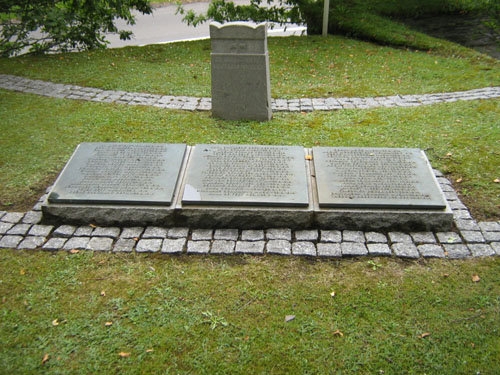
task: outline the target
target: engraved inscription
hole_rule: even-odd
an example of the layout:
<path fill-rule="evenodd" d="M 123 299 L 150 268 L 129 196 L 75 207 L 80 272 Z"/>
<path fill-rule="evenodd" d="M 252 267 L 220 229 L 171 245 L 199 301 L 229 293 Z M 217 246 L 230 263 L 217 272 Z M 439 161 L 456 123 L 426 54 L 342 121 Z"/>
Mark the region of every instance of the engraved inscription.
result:
<path fill-rule="evenodd" d="M 202 185 L 198 192 L 226 196 L 240 195 L 258 197 L 282 197 L 292 193 L 290 175 L 290 162 L 294 157 L 287 156 L 283 149 L 267 147 L 258 148 L 248 147 L 228 148 L 223 146 L 204 152 L 204 157 L 207 161 L 207 167 L 203 174 Z"/>
<path fill-rule="evenodd" d="M 326 152 L 327 168 L 336 168 L 336 175 L 341 184 L 339 189 L 330 193 L 332 198 L 342 198 L 353 199 L 357 198 L 374 199 L 429 199 L 431 195 L 422 193 L 414 185 L 419 182 L 415 170 L 417 166 L 410 154 L 401 151 L 396 149 L 392 150 L 358 150 L 354 152 L 347 150 L 337 149 Z"/>
<path fill-rule="evenodd" d="M 210 204 L 307 206 L 309 201 L 303 148 L 299 147 L 243 145 L 197 145 L 192 155 L 187 174 L 182 202 L 186 204 Z"/>
<path fill-rule="evenodd" d="M 446 207 L 445 200 L 434 178 L 429 164 L 423 152 L 417 149 L 379 148 L 341 148 L 315 147 L 313 151 L 319 202 L 320 207 L 374 207 L 419 208 L 430 209 Z"/>
<path fill-rule="evenodd" d="M 142 196 L 148 196 L 156 192 L 166 192 L 166 187 L 155 182 L 156 176 L 165 172 L 165 160 L 163 156 L 167 149 L 167 145 L 135 145 L 103 144 L 97 146 L 85 165 L 78 168 L 82 179 L 64 186 L 69 193 L 90 195 L 97 194 L 108 194 L 117 195 L 124 194 Z"/>

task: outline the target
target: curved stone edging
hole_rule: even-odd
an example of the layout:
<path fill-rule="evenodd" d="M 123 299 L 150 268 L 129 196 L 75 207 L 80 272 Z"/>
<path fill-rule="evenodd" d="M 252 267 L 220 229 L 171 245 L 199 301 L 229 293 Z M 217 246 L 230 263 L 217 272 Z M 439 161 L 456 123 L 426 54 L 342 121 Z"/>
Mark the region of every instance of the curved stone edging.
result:
<path fill-rule="evenodd" d="M 51 97 L 107 103 L 115 103 L 131 105 L 142 105 L 168 109 L 174 109 L 190 111 L 211 111 L 211 98 L 204 97 L 174 96 L 109 90 L 54 83 L 40 80 L 34 80 L 12 75 L 0 74 L 0 88 L 7 90 L 29 93 Z M 272 108 L 273 112 L 297 112 L 328 111 L 344 109 L 369 109 L 383 107 L 387 108 L 394 107 L 413 107 L 439 103 L 485 99 L 500 98 L 500 87 L 487 87 L 478 89 L 447 93 L 439 93 L 416 95 L 401 95 L 367 98 L 346 97 L 342 98 L 311 98 L 289 99 L 272 99 Z"/>
<path fill-rule="evenodd" d="M 47 195 L 42 196 L 32 210 L 26 213 L 0 211 L 0 248 L 8 248 L 21 250 L 80 250 L 99 251 L 176 254 L 250 254 L 257 255 L 270 254 L 333 258 L 360 256 L 392 256 L 411 259 L 428 258 L 438 258 L 457 259 L 473 257 L 500 256 L 500 222 L 475 222 L 466 206 L 461 202 L 450 183 L 438 170 L 434 172 L 453 212 L 456 232 L 415 232 L 411 233 L 395 232 L 367 232 L 347 230 L 292 230 L 288 228 L 271 228 L 264 230 L 166 228 L 153 226 L 143 227 L 106 227 L 62 225 L 57 227 L 41 223 L 41 205 Z"/>

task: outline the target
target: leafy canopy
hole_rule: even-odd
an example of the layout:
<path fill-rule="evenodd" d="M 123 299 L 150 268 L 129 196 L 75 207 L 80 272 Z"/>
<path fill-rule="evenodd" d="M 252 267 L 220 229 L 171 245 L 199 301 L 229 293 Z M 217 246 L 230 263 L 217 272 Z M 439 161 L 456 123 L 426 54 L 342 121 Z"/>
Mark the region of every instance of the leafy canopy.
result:
<path fill-rule="evenodd" d="M 118 29 L 115 24 L 116 19 L 126 20 L 127 24 L 134 24 L 135 20 L 130 9 L 136 9 L 145 14 L 150 14 L 152 10 L 148 0 L 0 0 L 0 56 L 9 56 L 20 52 L 35 53 L 41 53 L 52 51 L 86 50 L 105 47 L 107 43 L 104 37 L 103 33 L 118 33 L 121 40 L 130 39 L 132 32 Z"/>

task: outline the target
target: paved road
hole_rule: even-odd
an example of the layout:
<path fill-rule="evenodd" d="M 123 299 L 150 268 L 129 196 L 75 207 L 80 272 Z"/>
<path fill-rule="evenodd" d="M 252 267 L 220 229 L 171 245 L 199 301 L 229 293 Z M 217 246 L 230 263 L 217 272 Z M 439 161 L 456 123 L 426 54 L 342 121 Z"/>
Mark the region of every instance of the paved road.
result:
<path fill-rule="evenodd" d="M 108 35 L 107 39 L 110 43 L 109 47 L 114 48 L 132 45 L 141 45 L 165 43 L 183 40 L 200 39 L 209 37 L 209 24 L 207 23 L 195 27 L 189 26 L 182 21 L 182 16 L 176 14 L 177 5 L 170 5 L 155 9 L 151 15 L 144 15 L 135 11 L 136 19 L 136 24 L 131 26 L 120 20 L 117 23 L 118 28 L 133 31 L 134 35 L 131 40 L 125 41 L 120 40 L 117 35 Z M 268 31 L 270 36 L 279 35 L 279 36 L 290 35 L 301 35 L 306 29 L 297 25 L 288 26 L 286 32 L 282 28 L 278 26 L 273 30 Z M 206 11 L 209 3 L 206 2 L 202 3 L 192 3 L 185 6 L 186 10 L 191 9 L 198 13 Z M 238 0 L 234 3 L 241 4 L 248 3 L 248 0 Z"/>

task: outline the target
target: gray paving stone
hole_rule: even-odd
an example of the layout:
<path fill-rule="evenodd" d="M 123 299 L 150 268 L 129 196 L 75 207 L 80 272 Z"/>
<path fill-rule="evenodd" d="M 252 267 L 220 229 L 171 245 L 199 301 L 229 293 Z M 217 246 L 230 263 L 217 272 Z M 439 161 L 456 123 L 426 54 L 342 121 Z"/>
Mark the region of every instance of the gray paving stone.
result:
<path fill-rule="evenodd" d="M 310 241 L 295 241 L 297 242 L 292 243 L 292 253 L 293 255 L 304 256 L 315 256 L 317 255 L 316 251 L 316 247 L 314 243 Z"/>
<path fill-rule="evenodd" d="M 496 255 L 496 253 L 492 247 L 490 245 L 486 244 L 469 244 L 468 247 L 471 252 L 473 256 L 477 257 L 484 256 L 489 256 Z"/>
<path fill-rule="evenodd" d="M 440 258 L 444 258 L 445 254 L 443 249 L 441 245 L 435 244 L 423 244 L 418 246 L 418 250 L 423 257 L 426 258 L 431 257 Z"/>
<path fill-rule="evenodd" d="M 467 208 L 461 201 L 457 200 L 455 201 L 450 201 L 448 202 L 451 209 L 454 210 L 466 210 Z"/>
<path fill-rule="evenodd" d="M 415 259 L 420 257 L 417 247 L 412 243 L 399 242 L 397 243 L 393 243 L 392 248 L 393 251 L 396 256 L 404 258 L 410 258 Z"/>
<path fill-rule="evenodd" d="M 85 250 L 91 238 L 87 237 L 73 237 L 68 239 L 63 246 L 64 251 L 65 250 L 71 250 L 75 249 L 80 250 Z"/>
<path fill-rule="evenodd" d="M 131 239 L 140 238 L 141 234 L 143 233 L 144 229 L 143 227 L 125 227 L 124 229 L 123 227 L 121 234 L 120 233 L 120 238 L 125 239 Z"/>
<path fill-rule="evenodd" d="M 367 246 L 369 255 L 376 256 L 391 256 L 392 254 L 391 250 L 388 244 L 386 243 L 368 243 Z"/>
<path fill-rule="evenodd" d="M 23 240 L 23 236 L 17 235 L 4 235 L 0 240 L 0 248 L 7 248 L 16 249 L 19 243 Z"/>
<path fill-rule="evenodd" d="M 41 222 L 42 218 L 42 213 L 38 211 L 28 211 L 25 215 L 22 220 L 23 223 L 30 224 L 37 224 Z"/>
<path fill-rule="evenodd" d="M 0 222 L 0 235 L 4 234 L 14 226 L 14 224 L 12 223 L 6 223 Z"/>
<path fill-rule="evenodd" d="M 320 233 L 320 242 L 329 243 L 338 243 L 342 242 L 342 232 L 339 230 L 321 230 Z"/>
<path fill-rule="evenodd" d="M 141 253 L 150 252 L 154 253 L 160 251 L 160 249 L 162 245 L 163 240 L 158 238 L 151 238 L 149 239 L 142 239 L 137 242 L 136 247 L 136 252 Z"/>
<path fill-rule="evenodd" d="M 480 231 L 461 231 L 461 234 L 465 241 L 465 242 L 470 243 L 484 243 L 485 239 L 483 235 Z"/>
<path fill-rule="evenodd" d="M 497 255 L 500 255 L 500 242 L 494 242 L 490 243 L 490 245 L 494 251 L 495 251 Z"/>
<path fill-rule="evenodd" d="M 496 222 L 479 222 L 478 224 L 480 228 L 483 232 L 500 232 L 500 223 Z"/>
<path fill-rule="evenodd" d="M 20 223 L 24 216 L 24 213 L 18 212 L 7 212 L 1 219 L 1 221 L 8 223 L 12 223 L 15 224 Z"/>
<path fill-rule="evenodd" d="M 5 234 L 10 235 L 19 235 L 23 236 L 27 234 L 32 225 L 30 224 L 16 224 Z"/>
<path fill-rule="evenodd" d="M 238 241 L 236 242 L 235 253 L 238 254 L 251 254 L 260 255 L 264 253 L 265 241 Z"/>
<path fill-rule="evenodd" d="M 53 230 L 54 226 L 50 225 L 34 224 L 31 228 L 27 234 L 33 236 L 48 237 L 52 230 Z"/>
<path fill-rule="evenodd" d="M 330 242 L 326 242 L 324 243 L 318 243 L 317 246 L 317 255 L 320 257 L 325 257 L 338 258 L 342 257 L 341 244 L 339 243 Z"/>
<path fill-rule="evenodd" d="M 235 246 L 236 242 L 231 240 L 214 240 L 211 247 L 211 254 L 223 255 L 223 254 L 227 255 L 234 254 Z"/>
<path fill-rule="evenodd" d="M 187 238 L 187 237 L 189 233 L 189 228 L 183 227 L 174 227 L 168 229 L 168 238 L 174 238 L 172 239 L 183 238 Z"/>
<path fill-rule="evenodd" d="M 210 241 L 193 241 L 191 240 L 187 242 L 187 253 L 190 254 L 208 254 L 210 249 Z"/>
<path fill-rule="evenodd" d="M 45 250 L 58 250 L 62 249 L 64 245 L 67 241 L 67 238 L 57 237 L 56 238 L 52 238 L 47 241 L 42 247 Z"/>
<path fill-rule="evenodd" d="M 87 250 L 98 251 L 110 251 L 113 247 L 113 238 L 105 237 L 92 237 L 87 245 Z"/>
<path fill-rule="evenodd" d="M 32 250 L 41 247 L 46 241 L 46 237 L 36 236 L 29 236 L 24 238 L 18 246 L 17 248 L 21 250 Z"/>
<path fill-rule="evenodd" d="M 154 238 L 158 239 L 163 239 L 167 237 L 167 233 L 168 231 L 166 228 L 154 226 L 148 226 L 145 230 L 141 237 L 144 239 L 154 239 Z"/>
<path fill-rule="evenodd" d="M 365 244 L 364 243 L 350 242 L 342 242 L 341 245 L 341 249 L 343 256 L 361 256 L 368 255 L 368 250 Z"/>
<path fill-rule="evenodd" d="M 457 220 L 472 219 L 472 216 L 471 216 L 469 211 L 467 210 L 454 210 L 452 211 L 454 219 Z"/>
<path fill-rule="evenodd" d="M 446 255 L 451 259 L 461 259 L 470 256 L 470 252 L 467 246 L 463 244 L 444 244 L 443 246 L 445 251 L 445 255 Z"/>
<path fill-rule="evenodd" d="M 289 255 L 291 255 L 291 245 L 290 241 L 286 240 L 269 240 L 266 245 L 266 250 L 268 254 Z"/>
<path fill-rule="evenodd" d="M 94 237 L 107 237 L 115 239 L 119 237 L 120 232 L 120 228 L 116 227 L 96 227 L 92 233 L 93 238 Z"/>
<path fill-rule="evenodd" d="M 315 230 L 297 230 L 294 232 L 296 241 L 317 241 L 318 239 L 319 233 L 318 235 L 318 230 L 314 229 Z"/>
<path fill-rule="evenodd" d="M 113 247 L 113 252 L 132 252 L 137 242 L 133 239 L 125 238 L 119 238 L 115 243 Z"/>
<path fill-rule="evenodd" d="M 389 238 L 392 243 L 408 243 L 412 244 L 414 242 L 413 241 L 410 235 L 405 233 L 399 232 L 389 232 L 388 234 Z"/>
<path fill-rule="evenodd" d="M 214 239 L 217 240 L 227 240 L 234 241 L 238 240 L 239 233 L 238 229 L 216 229 L 214 235 Z"/>
<path fill-rule="evenodd" d="M 479 231 L 481 229 L 475 220 L 455 220 L 455 223 L 458 229 L 462 231 L 463 230 L 475 231 Z"/>
<path fill-rule="evenodd" d="M 163 242 L 162 248 L 161 249 L 161 253 L 168 254 L 178 254 L 183 253 L 184 249 L 186 245 L 186 238 L 181 238 L 177 239 L 165 239 Z"/>
<path fill-rule="evenodd" d="M 344 230 L 342 233 L 342 237 L 344 242 L 346 242 L 365 243 L 366 240 L 363 232 L 361 231 Z"/>
<path fill-rule="evenodd" d="M 410 234 L 413 239 L 414 242 L 420 244 L 433 244 L 437 242 L 435 237 L 433 233 L 431 232 L 412 232 Z"/>
<path fill-rule="evenodd" d="M 94 228 L 88 225 L 84 226 L 81 226 L 77 228 L 73 234 L 73 236 L 79 237 L 83 236 L 86 237 L 90 237 L 94 229 Z"/>
<path fill-rule="evenodd" d="M 459 199 L 457 193 L 453 191 L 449 192 L 443 192 L 447 200 L 451 201 L 452 200 L 457 200 Z"/>
<path fill-rule="evenodd" d="M 193 229 L 191 235 L 191 239 L 195 241 L 204 240 L 208 240 L 208 241 L 212 240 L 213 230 L 211 229 Z"/>
<path fill-rule="evenodd" d="M 454 232 L 437 232 L 436 235 L 438 239 L 441 244 L 454 244 L 461 243 L 463 242 L 459 234 Z"/>
<path fill-rule="evenodd" d="M 489 242 L 500 242 L 500 232 L 483 232 L 483 235 L 486 241 Z"/>
<path fill-rule="evenodd" d="M 291 241 L 292 237 L 292 233 L 291 229 L 287 228 L 272 228 L 266 230 L 266 238 L 269 240 L 282 240 Z"/>
<path fill-rule="evenodd" d="M 5 211 L 0 211 L 0 219 L 8 212 Z"/>
<path fill-rule="evenodd" d="M 33 206 L 32 211 L 41 211 L 42 207 L 42 202 L 38 202 Z"/>
<path fill-rule="evenodd" d="M 52 235 L 54 237 L 62 237 L 66 238 L 71 237 L 76 230 L 76 227 L 72 225 L 62 225 L 57 228 L 54 231 Z"/>
<path fill-rule="evenodd" d="M 259 241 L 264 240 L 264 231 L 262 230 L 242 230 L 241 236 L 241 240 L 244 241 Z"/>
<path fill-rule="evenodd" d="M 389 241 L 388 240 L 385 234 L 377 232 L 365 232 L 365 238 L 367 243 L 386 243 Z"/>

